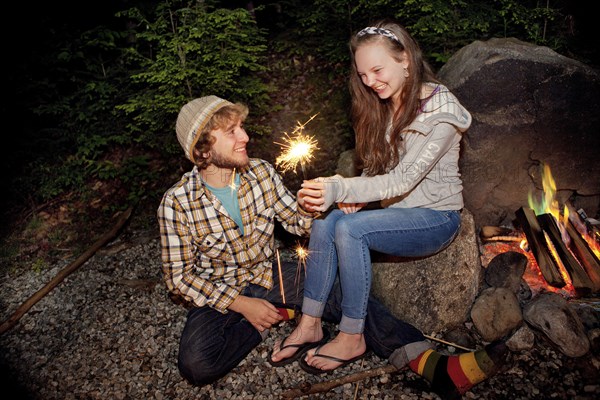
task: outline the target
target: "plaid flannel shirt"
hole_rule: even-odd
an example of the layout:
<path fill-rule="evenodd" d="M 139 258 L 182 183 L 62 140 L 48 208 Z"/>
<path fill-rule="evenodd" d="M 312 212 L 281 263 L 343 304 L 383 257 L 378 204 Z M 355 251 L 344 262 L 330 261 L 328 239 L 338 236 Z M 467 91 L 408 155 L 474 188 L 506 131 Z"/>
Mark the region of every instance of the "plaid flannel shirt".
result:
<path fill-rule="evenodd" d="M 203 184 L 197 167 L 183 175 L 182 179 L 165 193 L 157 212 L 161 235 L 162 257 L 162 268 L 167 288 L 199 307 L 207 305 L 223 313 L 246 286 L 251 283 L 270 289 L 273 285 L 272 270 L 272 259 L 274 252 L 274 236 L 275 218 L 281 222 L 283 227 L 291 233 L 302 236 L 309 233 L 314 215 L 306 212 L 297 206 L 296 198 L 284 185 L 280 176 L 269 162 L 252 158 L 247 169 L 240 171 L 239 203 L 244 229 L 243 235 L 218 199 L 207 190 Z"/>

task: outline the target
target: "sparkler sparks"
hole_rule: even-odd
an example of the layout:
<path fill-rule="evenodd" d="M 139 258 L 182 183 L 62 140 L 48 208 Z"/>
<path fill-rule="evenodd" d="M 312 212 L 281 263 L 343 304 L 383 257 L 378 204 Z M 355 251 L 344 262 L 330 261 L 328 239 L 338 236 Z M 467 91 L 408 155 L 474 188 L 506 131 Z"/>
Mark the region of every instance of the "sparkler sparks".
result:
<path fill-rule="evenodd" d="M 228 186 L 229 186 L 233 193 L 237 188 L 235 181 L 236 175 L 236 168 L 234 168 L 232 173 L 231 180 Z"/>
<path fill-rule="evenodd" d="M 292 170 L 296 172 L 298 164 L 300 164 L 303 174 L 305 174 L 305 164 L 309 163 L 312 159 L 314 150 L 318 150 L 317 143 L 313 136 L 304 133 L 304 129 L 307 124 L 318 115 L 316 114 L 303 124 L 297 121 L 297 125 L 291 134 L 286 133 L 282 143 L 274 142 L 282 147 L 283 152 L 275 161 L 276 166 L 281 167 L 284 172 Z"/>
<path fill-rule="evenodd" d="M 296 290 L 296 296 L 299 292 L 299 275 L 302 269 L 306 270 L 306 260 L 309 255 L 309 251 L 303 247 L 299 242 L 295 249 L 295 253 L 298 260 L 298 266 L 296 272 L 295 280 Z M 286 303 L 284 283 L 282 272 L 280 254 L 279 249 L 276 249 L 276 257 L 279 275 L 280 293 L 282 300 L 284 304 Z"/>
<path fill-rule="evenodd" d="M 300 274 L 303 269 L 305 274 L 306 272 L 306 261 L 309 255 L 309 250 L 305 248 L 299 243 L 298 243 L 295 249 L 295 253 L 298 260 L 298 264 L 296 272 L 296 280 L 295 278 L 296 283 L 299 282 Z"/>

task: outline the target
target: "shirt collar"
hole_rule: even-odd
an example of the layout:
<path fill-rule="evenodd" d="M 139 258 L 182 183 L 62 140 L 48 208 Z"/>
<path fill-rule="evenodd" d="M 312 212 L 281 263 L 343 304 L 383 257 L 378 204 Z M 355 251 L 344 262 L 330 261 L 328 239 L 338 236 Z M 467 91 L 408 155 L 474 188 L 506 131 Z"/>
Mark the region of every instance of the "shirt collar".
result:
<path fill-rule="evenodd" d="M 200 171 L 196 165 L 192 168 L 189 179 L 190 189 L 190 197 L 195 200 L 205 196 L 209 197 L 207 191 L 200 174 Z M 252 159 L 251 164 L 246 168 L 242 169 L 238 171 L 240 175 L 240 186 L 242 186 L 245 182 L 256 181 L 259 179 L 252 170 Z"/>

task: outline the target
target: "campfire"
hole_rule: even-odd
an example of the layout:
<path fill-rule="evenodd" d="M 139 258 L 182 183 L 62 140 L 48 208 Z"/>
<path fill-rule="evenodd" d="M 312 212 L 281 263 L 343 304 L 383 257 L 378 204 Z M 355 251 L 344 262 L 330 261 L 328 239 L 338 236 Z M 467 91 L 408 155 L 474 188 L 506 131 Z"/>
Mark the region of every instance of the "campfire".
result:
<path fill-rule="evenodd" d="M 484 258 L 493 256 L 506 251 L 520 251 L 529 258 L 528 268 L 523 277 L 534 292 L 546 291 L 557 292 L 568 298 L 592 296 L 600 294 L 600 222 L 587 216 L 583 209 L 576 210 L 568 201 L 562 207 L 562 211 L 556 196 L 556 186 L 549 167 L 544 165 L 542 175 L 543 195 L 541 201 L 536 201 L 530 193 L 528 207 L 522 207 L 515 212 L 516 218 L 514 229 L 490 227 L 483 227 L 481 234 L 484 250 Z"/>

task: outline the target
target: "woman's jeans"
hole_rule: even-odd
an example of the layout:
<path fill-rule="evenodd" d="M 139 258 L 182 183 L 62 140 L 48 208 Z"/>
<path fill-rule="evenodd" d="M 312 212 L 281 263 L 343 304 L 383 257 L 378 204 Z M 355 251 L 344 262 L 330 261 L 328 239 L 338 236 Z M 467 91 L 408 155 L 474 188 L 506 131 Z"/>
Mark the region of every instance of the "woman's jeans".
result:
<path fill-rule="evenodd" d="M 447 247 L 454 240 L 460 226 L 460 211 L 439 211 L 422 208 L 385 208 L 387 209 L 366 210 L 345 215 L 340 209 L 335 209 L 324 219 L 314 221 L 309 242 L 309 255 L 306 265 L 305 289 L 302 312 L 317 317 L 322 315 L 339 270 L 339 279 L 343 296 L 341 306 L 343 314 L 339 327 L 341 331 L 352 334 L 362 333 L 365 328 L 365 317 L 369 314 L 368 305 L 372 279 L 371 250 L 391 255 L 405 257 L 418 257 L 431 255 Z"/>
<path fill-rule="evenodd" d="M 181 375 L 193 385 L 202 385 L 211 383 L 222 377 L 238 365 L 262 340 L 261 334 L 240 314 L 232 311 L 223 314 L 209 307 L 191 308 L 180 341 L 178 365 Z M 388 359 L 394 351 L 408 344 L 425 341 L 423 334 L 413 326 L 396 318 L 377 300 L 370 298 L 367 305 L 367 315 L 364 333 L 367 346 L 383 359 Z M 282 262 L 281 266 L 284 279 L 285 296 L 287 304 L 298 308 L 302 306 L 304 273 L 297 274 L 297 263 Z M 340 285 L 335 282 L 323 309 L 323 320 L 339 324 L 341 316 L 341 294 Z M 279 286 L 278 267 L 273 264 L 274 286 L 270 291 L 255 285 L 248 286 L 243 294 L 249 296 L 266 299 L 272 302 L 282 303 Z"/>

